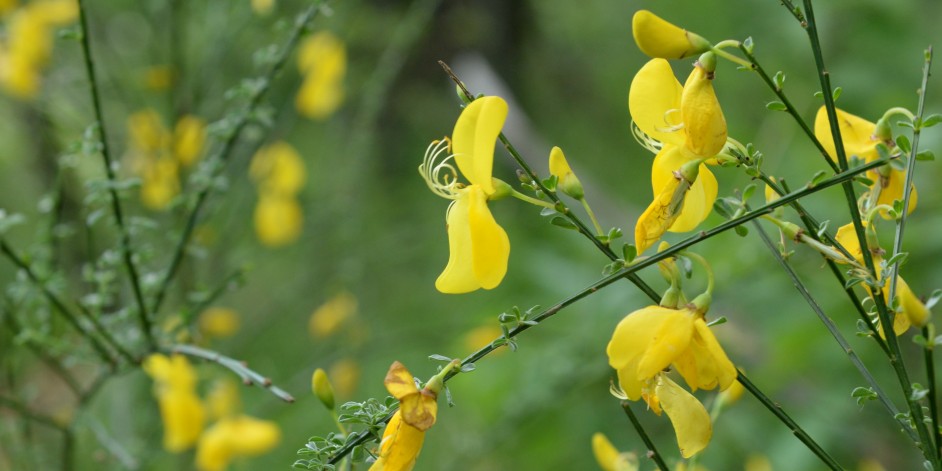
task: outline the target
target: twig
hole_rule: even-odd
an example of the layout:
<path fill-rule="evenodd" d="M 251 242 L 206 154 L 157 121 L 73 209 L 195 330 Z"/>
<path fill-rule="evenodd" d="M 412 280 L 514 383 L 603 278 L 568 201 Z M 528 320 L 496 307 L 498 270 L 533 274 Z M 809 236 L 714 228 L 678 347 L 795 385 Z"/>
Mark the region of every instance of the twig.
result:
<path fill-rule="evenodd" d="M 181 345 L 177 344 L 169 347 L 169 353 L 181 353 L 217 363 L 239 375 L 243 382 L 247 385 L 256 385 L 268 390 L 273 394 L 284 401 L 292 404 L 295 400 L 290 394 L 273 384 L 269 378 L 265 377 L 249 368 L 242 362 L 223 355 L 217 352 L 189 345 Z"/>
<path fill-rule="evenodd" d="M 653 442 L 647 434 L 637 417 L 631 408 L 629 401 L 621 401 L 621 406 L 627 416 L 635 429 L 639 434 L 648 450 L 647 456 L 653 460 L 662 471 L 669 471 L 669 468 L 657 450 Z"/>

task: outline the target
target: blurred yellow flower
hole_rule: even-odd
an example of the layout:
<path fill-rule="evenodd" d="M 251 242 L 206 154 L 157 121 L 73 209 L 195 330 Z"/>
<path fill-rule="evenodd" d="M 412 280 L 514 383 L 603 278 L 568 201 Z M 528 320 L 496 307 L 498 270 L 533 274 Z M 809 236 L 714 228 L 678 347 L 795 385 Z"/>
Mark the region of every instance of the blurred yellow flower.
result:
<path fill-rule="evenodd" d="M 280 439 L 280 431 L 277 425 L 272 421 L 262 420 L 243 415 L 226 417 L 220 420 L 202 434 L 200 438 L 196 456 L 196 463 L 199 471 L 221 471 L 226 469 L 231 461 L 237 458 L 255 456 L 266 453 L 276 446 Z"/>
<path fill-rule="evenodd" d="M 255 209 L 254 216 L 255 229 L 257 237 L 262 244 L 272 247 L 284 246 L 295 242 L 300 236 L 302 231 L 303 215 L 301 207 L 296 198 L 288 196 L 262 194 Z"/>
<path fill-rule="evenodd" d="M 261 15 L 265 15 L 269 14 L 272 10 L 275 4 L 275 0 L 251 0 L 251 5 L 252 9 L 256 14 Z"/>
<path fill-rule="evenodd" d="M 427 385 L 425 389 L 420 390 L 416 387 L 414 378 L 400 362 L 396 361 L 391 366 L 383 382 L 391 395 L 400 401 L 400 407 L 387 425 L 381 441 L 378 460 L 368 469 L 372 471 L 411 471 L 423 445 L 425 432 L 434 425 L 437 415 L 437 391 Z"/>
<path fill-rule="evenodd" d="M 704 320 L 703 314 L 686 307 L 679 309 L 656 306 L 649 306 L 633 312 L 624 318 L 617 326 L 607 348 L 610 366 L 617 370 L 619 384 L 630 400 L 638 400 L 642 395 L 644 383 L 672 364 L 693 390 L 717 388 L 724 390 L 732 384 L 737 376 L 736 370 Z"/>
<path fill-rule="evenodd" d="M 914 293 L 901 276 L 897 276 L 897 282 L 896 295 L 899 302 L 899 311 L 895 317 L 893 329 L 896 334 L 900 335 L 909 329 L 911 325 L 922 327 L 928 323 L 930 311 Z M 839 228 L 835 237 L 836 241 L 841 245 L 856 259 L 859 264 L 863 264 L 863 253 L 852 222 Z M 882 260 L 881 252 L 871 252 L 875 268 L 879 272 L 877 276 L 882 277 Z M 881 278 L 876 281 L 884 283 L 882 290 L 884 298 L 889 300 L 889 283 Z M 862 283 L 868 294 L 873 295 L 870 287 L 867 283 Z"/>
<path fill-rule="evenodd" d="M 29 100 L 33 98 L 39 93 L 42 69 L 48 63 L 53 47 L 54 28 L 67 24 L 75 20 L 78 14 L 78 3 L 74 0 L 45 0 L 31 2 L 13 11 L 17 2 L 8 2 L 0 6 L 0 13 L 9 13 L 6 30 L 6 41 L 0 43 L 0 84 L 8 93 L 17 98 Z"/>
<path fill-rule="evenodd" d="M 592 438 L 592 447 L 596 460 L 603 471 L 637 471 L 639 467 L 637 456 L 633 453 L 620 453 L 611 443 L 603 433 L 595 433 Z"/>
<path fill-rule="evenodd" d="M 508 112 L 507 103 L 498 96 L 481 97 L 467 105 L 455 124 L 452 140 L 435 141 L 430 145 L 419 171 L 434 194 L 453 201 L 446 212 L 446 225 L 449 242 L 449 262 L 434 284 L 440 292 L 453 294 L 470 292 L 481 288 L 492 289 L 499 285 L 506 273 L 510 250 L 510 243 L 506 233 L 496 222 L 487 205 L 488 200 L 500 196 L 492 174 L 494 147 Z M 457 172 L 450 162 L 451 158 L 471 184 L 465 185 L 457 181 Z M 450 148 L 454 152 L 440 161 L 436 160 Z"/>
<path fill-rule="evenodd" d="M 164 152 L 170 141 L 171 137 L 169 133 L 164 126 L 160 114 L 155 110 L 151 108 L 147 108 L 142 110 L 135 112 L 128 116 L 127 126 L 131 148 L 136 151 L 148 154 Z"/>
<path fill-rule="evenodd" d="M 146 158 L 140 163 L 141 169 L 141 200 L 144 205 L 155 210 L 162 210 L 167 208 L 180 191 L 178 164 L 170 158 L 164 157 Z"/>
<path fill-rule="evenodd" d="M 164 427 L 163 447 L 168 451 L 176 453 L 191 448 L 197 441 L 203 429 L 206 413 L 204 406 L 196 393 L 196 374 L 185 356 L 175 354 L 170 357 L 160 354 L 152 354 L 145 359 L 142 365 L 145 372 L 154 379 L 154 390 L 158 403 Z"/>
<path fill-rule="evenodd" d="M 463 335 L 463 339 L 464 347 L 469 351 L 473 352 L 490 344 L 496 339 L 501 337 L 503 333 L 499 326 L 493 323 L 489 323 L 472 329 Z M 499 348 L 491 354 L 496 355 L 501 354 L 507 350 L 506 348 Z"/>
<path fill-rule="evenodd" d="M 144 88 L 155 91 L 163 91 L 169 89 L 174 80 L 174 76 L 173 69 L 168 65 L 154 65 L 143 70 L 142 79 Z"/>
<path fill-rule="evenodd" d="M 845 152 L 848 159 L 852 156 L 856 156 L 867 163 L 880 158 L 877 147 L 882 141 L 879 137 L 875 136 L 876 124 L 837 108 L 837 118 Z M 905 171 L 895 169 L 888 164 L 882 167 L 868 171 L 866 176 L 874 182 L 870 188 L 870 192 L 876 192 L 876 200 L 875 204 L 893 206 L 893 201 L 904 199 Z M 816 136 L 833 162 L 837 162 L 837 153 L 828 118 L 826 108 L 822 106 L 816 116 L 814 130 Z M 912 212 L 916 207 L 918 200 L 918 195 L 915 186 L 913 186 L 908 208 L 908 212 Z M 880 211 L 882 217 L 889 219 L 889 214 L 885 211 Z M 887 141 L 888 147 L 892 147 L 892 143 Z"/>
<path fill-rule="evenodd" d="M 315 119 L 323 119 L 334 113 L 344 100 L 343 80 L 346 72 L 347 61 L 345 45 L 341 40 L 328 31 L 322 31 L 308 38 L 299 46 L 298 59 L 298 65 L 301 73 L 305 75 L 303 82 L 296 98 L 296 107 L 301 114 L 307 117 Z"/>
<path fill-rule="evenodd" d="M 333 363 L 328 370 L 328 374 L 332 381 L 336 395 L 342 398 L 351 397 L 357 388 L 360 376 L 360 368 L 357 362 L 351 358 L 344 358 Z"/>
<path fill-rule="evenodd" d="M 342 291 L 331 298 L 315 310 L 312 314 L 309 320 L 309 331 L 311 335 L 316 338 L 324 338 L 333 334 L 344 324 L 356 314 L 358 302 L 356 298 L 348 292 Z"/>
<path fill-rule="evenodd" d="M 654 58 L 677 59 L 693 56 L 710 50 L 711 46 L 710 42 L 698 35 L 673 25 L 647 10 L 640 10 L 634 14 L 632 21 L 632 33 L 638 47 L 647 55 Z"/>
<path fill-rule="evenodd" d="M 769 459 L 764 455 L 753 453 L 748 456 L 744 468 L 745 471 L 773 471 L 772 465 Z"/>
<path fill-rule="evenodd" d="M 206 336 L 212 338 L 222 338 L 234 335 L 238 330 L 240 326 L 240 321 L 238 313 L 232 309 L 218 306 L 208 308 L 201 313 L 198 320 L 198 324 L 200 331 Z"/>
<path fill-rule="evenodd" d="M 240 403 L 239 385 L 234 381 L 227 379 L 222 380 L 217 380 L 207 396 L 207 400 L 211 417 L 216 420 L 238 413 L 241 408 Z"/>
<path fill-rule="evenodd" d="M 304 160 L 293 146 L 283 141 L 277 141 L 258 150 L 250 163 L 249 174 L 258 186 L 260 193 L 267 194 L 275 194 L 287 196 L 294 196 L 301 191 L 306 181 L 306 170 Z"/>
<path fill-rule="evenodd" d="M 174 130 L 173 141 L 173 152 L 176 159 L 183 167 L 191 167 L 199 158 L 203 149 L 206 137 L 206 125 L 205 121 L 198 117 L 191 115 L 184 115 L 177 122 Z"/>

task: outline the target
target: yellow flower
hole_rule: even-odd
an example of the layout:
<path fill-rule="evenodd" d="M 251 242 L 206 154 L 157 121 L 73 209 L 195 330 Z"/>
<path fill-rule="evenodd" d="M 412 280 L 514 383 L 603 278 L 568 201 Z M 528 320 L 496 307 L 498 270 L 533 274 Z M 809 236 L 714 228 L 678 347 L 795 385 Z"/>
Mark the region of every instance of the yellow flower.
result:
<path fill-rule="evenodd" d="M 144 88 L 155 91 L 161 91 L 169 89 L 174 81 L 174 73 L 172 68 L 168 65 L 155 65 L 144 69 L 141 77 Z"/>
<path fill-rule="evenodd" d="M 360 368 L 355 360 L 348 358 L 344 358 L 333 363 L 329 369 L 329 377 L 333 379 L 333 384 L 336 395 L 342 398 L 351 396 L 356 390 L 360 375 Z"/>
<path fill-rule="evenodd" d="M 766 456 L 759 454 L 754 453 L 749 455 L 746 462 L 744 467 L 746 471 L 773 471 L 772 465 L 770 461 Z"/>
<path fill-rule="evenodd" d="M 141 187 L 141 200 L 144 205 L 155 210 L 162 210 L 167 208 L 180 191 L 178 168 L 177 162 L 165 156 L 160 157 L 146 157 L 139 163 L 142 167 L 141 176 L 142 180 Z"/>
<path fill-rule="evenodd" d="M 6 91 L 17 98 L 30 99 L 37 95 L 40 87 L 41 70 L 47 63 L 52 53 L 54 28 L 74 21 L 78 13 L 78 6 L 75 0 L 46 0 L 32 2 L 11 13 L 7 29 L 6 44 L 0 43 L 0 83 Z M 0 8 L 5 11 L 11 10 L 14 5 L 7 5 Z"/>
<path fill-rule="evenodd" d="M 554 146 L 551 151 L 549 158 L 549 168 L 551 175 L 557 176 L 557 188 L 574 199 L 581 200 L 584 196 L 584 190 L 579 180 L 570 167 L 561 149 Z"/>
<path fill-rule="evenodd" d="M 619 323 L 607 348 L 610 366 L 617 370 L 619 384 L 630 400 L 641 399 L 644 383 L 672 364 L 694 392 L 697 388 L 726 390 L 738 376 L 735 369 L 700 313 L 689 308 L 675 309 L 658 306 L 649 306 L 630 313 Z"/>
<path fill-rule="evenodd" d="M 677 442 L 682 456 L 687 459 L 702 450 L 707 446 L 712 435 L 712 424 L 709 414 L 701 403 L 690 393 L 668 378 L 666 374 L 660 373 L 646 382 L 645 395 L 645 400 L 655 413 L 659 415 L 662 410 L 667 413 L 674 429 Z"/>
<path fill-rule="evenodd" d="M 480 288 L 491 289 L 499 285 L 506 273 L 510 250 L 510 243 L 506 233 L 495 221 L 487 205 L 488 200 L 502 196 L 492 176 L 494 146 L 508 112 L 506 101 L 494 96 L 477 99 L 468 105 L 457 120 L 450 145 L 454 153 L 439 161 L 435 161 L 450 148 L 448 139 L 434 142 L 429 148 L 419 170 L 431 190 L 439 196 L 453 200 L 446 214 L 450 256 L 448 263 L 436 282 L 436 288 L 442 293 L 466 293 Z M 457 172 L 450 162 L 451 158 L 471 185 L 465 185 L 457 182 Z"/>
<path fill-rule="evenodd" d="M 130 140 L 130 144 L 133 150 L 145 153 L 157 153 L 165 150 L 170 141 L 171 137 L 163 124 L 160 114 L 156 110 L 149 108 L 131 114 L 128 118 L 127 126 Z"/>
<path fill-rule="evenodd" d="M 595 433 L 592 438 L 592 446 L 595 457 L 600 467 L 605 471 L 637 471 L 639 467 L 637 456 L 633 453 L 620 453 L 611 443 L 603 433 Z"/>
<path fill-rule="evenodd" d="M 679 182 L 674 174 L 686 163 L 699 160 L 708 160 L 722 150 L 727 140 L 726 123 L 712 87 L 711 75 L 704 66 L 698 63 L 683 87 L 677 80 L 668 62 L 662 59 L 653 59 L 643 66 L 633 79 L 629 92 L 629 110 L 636 127 L 645 134 L 651 149 L 657 152 L 652 167 L 652 189 L 656 201 L 651 205 L 661 207 L 667 196 L 673 193 L 671 187 Z M 670 215 L 669 223 L 662 218 L 652 225 L 647 218 L 644 229 L 636 225 L 636 233 L 645 232 L 646 247 L 658 239 L 665 231 L 684 232 L 692 230 L 709 215 L 718 191 L 716 179 L 706 165 L 700 164 L 697 176 L 690 186 L 689 193 L 683 200 L 679 213 Z"/>
<path fill-rule="evenodd" d="M 895 317 L 893 330 L 898 335 L 903 334 L 912 324 L 920 327 L 925 326 L 928 321 L 930 312 L 922 302 L 913 292 L 901 276 L 897 276 L 897 284 L 896 295 L 899 302 L 899 311 Z M 863 253 L 852 222 L 839 228 L 835 237 L 836 241 L 841 245 L 856 259 L 858 263 L 863 264 Z M 874 265 L 878 272 L 878 276 L 883 276 L 881 267 L 882 257 L 879 252 L 871 252 Z M 881 279 L 876 280 L 883 283 L 882 293 L 885 299 L 889 299 L 889 283 Z M 863 285 L 869 294 L 873 295 L 869 285 L 865 283 Z"/>
<path fill-rule="evenodd" d="M 427 385 L 425 389 L 420 390 L 416 387 L 414 378 L 400 362 L 396 361 L 391 366 L 384 381 L 386 387 L 390 394 L 400 401 L 400 407 L 387 425 L 381 441 L 378 460 L 370 467 L 370 471 L 411 471 L 423 445 L 425 432 L 435 423 L 437 415 L 437 392 Z"/>
<path fill-rule="evenodd" d="M 845 152 L 848 158 L 856 156 L 867 163 L 880 158 L 877 147 L 881 143 L 881 139 L 875 136 L 876 125 L 864 119 L 839 109 L 836 109 L 837 117 Z M 894 201 L 904 199 L 905 171 L 895 169 L 888 164 L 880 168 L 868 171 L 867 176 L 875 182 L 871 187 L 871 192 L 877 192 L 876 204 L 892 206 Z M 826 108 L 822 106 L 817 113 L 815 121 L 815 135 L 827 152 L 829 157 L 832 161 L 837 162 L 837 153 L 830 127 L 830 122 L 827 115 Z M 908 212 L 912 212 L 916 207 L 918 199 L 916 188 L 913 186 L 909 204 Z M 886 211 L 880 211 L 881 217 L 890 218 Z"/>
<path fill-rule="evenodd" d="M 250 162 L 249 174 L 258 185 L 260 192 L 265 193 L 294 196 L 302 189 L 306 181 L 306 170 L 304 160 L 293 146 L 283 141 L 277 141 L 258 150 Z"/>
<path fill-rule="evenodd" d="M 176 160 L 185 167 L 191 167 L 198 159 L 203 149 L 206 137 L 206 123 L 201 118 L 191 115 L 185 115 L 179 119 L 174 129 L 173 142 L 174 147 L 173 150 Z"/>
<path fill-rule="evenodd" d="M 699 209 L 699 205 L 704 204 L 709 195 L 705 195 L 703 185 L 697 186 L 697 191 L 692 193 L 691 204 L 692 211 L 684 211 L 687 207 L 686 203 L 688 195 L 698 180 L 697 176 L 703 164 L 694 163 L 694 165 L 684 164 L 679 171 L 672 172 L 670 179 L 663 183 L 659 180 L 657 184 L 660 188 L 660 192 L 656 194 L 655 198 L 638 219 L 635 229 L 635 243 L 638 253 L 643 252 L 661 237 L 669 229 L 677 226 L 677 221 L 686 214 L 687 218 L 701 210 L 708 214 L 710 209 Z M 668 153 L 673 155 L 677 148 L 672 148 Z M 711 198 L 715 200 L 715 191 Z"/>
<path fill-rule="evenodd" d="M 471 352 L 476 351 L 490 344 L 497 338 L 501 337 L 503 333 L 499 326 L 493 323 L 489 323 L 472 329 L 464 334 L 462 343 L 467 350 Z M 507 349 L 503 348 L 499 348 L 492 353 L 492 355 L 499 355 L 504 353 Z"/>
<path fill-rule="evenodd" d="M 666 21 L 647 10 L 640 10 L 634 14 L 632 21 L 632 32 L 636 43 L 641 50 L 650 57 L 668 59 L 678 59 L 695 55 L 708 51 L 711 47 L 710 42 L 698 35 L 678 27 Z"/>
<path fill-rule="evenodd" d="M 240 409 L 239 385 L 234 381 L 228 379 L 224 380 L 218 380 L 208 394 L 207 401 L 212 418 L 217 420 L 237 413 Z"/>
<path fill-rule="evenodd" d="M 258 419 L 243 415 L 222 418 L 200 436 L 196 457 L 196 463 L 199 471 L 220 471 L 225 470 L 234 458 L 256 456 L 267 452 L 276 446 L 280 439 L 280 430 L 274 422 Z"/>
<path fill-rule="evenodd" d="M 254 12 L 259 15 L 263 16 L 269 14 L 272 10 L 274 6 L 276 0 L 251 0 L 251 6 Z"/>
<path fill-rule="evenodd" d="M 296 107 L 302 115 L 315 119 L 323 119 L 333 114 L 343 101 L 344 97 L 343 80 L 346 72 L 347 60 L 344 43 L 330 32 L 322 31 L 308 38 L 299 46 L 298 61 L 299 69 L 305 77 L 300 89 L 296 98 Z"/>
<path fill-rule="evenodd" d="M 274 194 L 262 194 L 255 209 L 254 215 L 255 229 L 259 241 L 268 246 L 275 247 L 287 245 L 297 240 L 300 236 L 302 231 L 303 215 L 301 207 L 296 198 Z"/>
<path fill-rule="evenodd" d="M 316 338 L 324 338 L 329 336 L 335 332 L 346 322 L 356 314 L 358 302 L 356 298 L 348 292 L 344 291 L 334 296 L 315 310 L 309 320 L 309 331 L 311 335 Z"/>
<path fill-rule="evenodd" d="M 232 309 L 221 307 L 210 307 L 201 313 L 198 320 L 199 329 L 205 336 L 213 338 L 220 338 L 232 336 L 238 331 L 240 324 L 238 313 Z"/>
<path fill-rule="evenodd" d="M 161 354 L 152 354 L 146 358 L 142 365 L 145 372 L 154 379 L 155 385 L 154 391 L 157 398 L 164 429 L 163 445 L 166 450 L 172 452 L 181 452 L 193 446 L 202 432 L 206 414 L 205 409 L 196 392 L 196 374 L 185 357 L 181 355 L 166 356 Z"/>

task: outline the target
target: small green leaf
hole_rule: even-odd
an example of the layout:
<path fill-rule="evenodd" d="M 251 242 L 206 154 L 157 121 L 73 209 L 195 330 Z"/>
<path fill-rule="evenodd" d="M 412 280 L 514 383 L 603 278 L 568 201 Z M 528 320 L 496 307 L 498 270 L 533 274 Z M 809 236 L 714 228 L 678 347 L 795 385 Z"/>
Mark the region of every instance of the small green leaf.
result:
<path fill-rule="evenodd" d="M 896 138 L 896 144 L 903 152 L 908 153 L 911 151 L 911 144 L 908 138 L 903 135 L 901 135 Z"/>
<path fill-rule="evenodd" d="M 917 153 L 915 157 L 917 161 L 935 161 L 934 153 L 930 150 L 924 150 Z"/>
<path fill-rule="evenodd" d="M 773 82 L 777 90 L 782 91 L 786 77 L 782 71 L 777 71 L 773 77 Z"/>
<path fill-rule="evenodd" d="M 787 109 L 786 105 L 783 103 L 779 101 L 773 101 L 766 104 L 766 108 L 773 111 L 786 111 Z"/>
<path fill-rule="evenodd" d="M 886 260 L 886 265 L 891 268 L 897 262 L 901 268 L 905 262 L 908 258 L 908 252 L 901 252 L 891 257 L 887 262 Z"/>
<path fill-rule="evenodd" d="M 835 102 L 838 100 L 842 93 L 842 87 L 837 87 L 833 90 L 832 94 L 832 98 Z"/>
<path fill-rule="evenodd" d="M 627 244 L 627 243 L 622 246 L 623 258 L 627 263 L 631 263 L 637 255 L 637 251 L 636 247 L 632 244 Z M 942 290 L 939 291 L 942 292 Z"/>
<path fill-rule="evenodd" d="M 742 195 L 742 200 L 745 201 L 749 200 L 754 193 L 756 189 L 756 185 L 754 184 L 750 184 L 743 190 Z"/>
<path fill-rule="evenodd" d="M 816 186 L 822 182 L 827 179 L 828 173 L 822 170 L 815 173 L 815 174 L 812 179 L 810 185 L 812 187 Z"/>
<path fill-rule="evenodd" d="M 814 92 L 813 96 L 817 98 L 823 98 L 823 92 L 819 91 L 815 91 L 817 92 Z"/>
<path fill-rule="evenodd" d="M 724 316 L 722 316 L 708 323 L 707 324 L 708 327 L 711 327 L 720 325 L 724 324 L 729 320 Z"/>
<path fill-rule="evenodd" d="M 910 398 L 913 401 L 918 401 L 924 398 L 929 394 L 929 390 L 918 383 L 913 383 L 912 386 L 913 389 Z"/>
<path fill-rule="evenodd" d="M 453 360 L 452 359 L 443 355 L 437 354 L 433 354 L 428 357 L 431 360 L 446 362 L 450 362 Z"/>
<path fill-rule="evenodd" d="M 933 114 L 922 119 L 921 128 L 928 128 L 933 126 L 942 122 L 942 115 L 938 114 Z"/>
<path fill-rule="evenodd" d="M 932 309 L 939 301 L 942 297 L 942 289 L 935 289 L 930 295 L 928 299 L 925 304 L 926 309 Z"/>
<path fill-rule="evenodd" d="M 568 229 L 576 230 L 576 226 L 568 219 L 562 216 L 556 216 L 551 219 L 552 224 L 563 228 Z"/>
<path fill-rule="evenodd" d="M 749 231 L 745 226 L 739 225 L 740 226 L 735 226 L 734 229 L 735 233 L 741 237 L 745 237 L 748 235 Z"/>
<path fill-rule="evenodd" d="M 856 399 L 857 404 L 861 406 L 866 402 L 870 400 L 878 399 L 878 395 L 870 388 L 857 387 L 852 391 L 851 396 Z"/>
<path fill-rule="evenodd" d="M 558 181 L 558 177 L 555 175 L 551 175 L 549 178 L 542 180 L 542 184 L 550 191 L 555 191 L 557 187 Z"/>
<path fill-rule="evenodd" d="M 754 46 L 753 40 L 750 36 L 745 39 L 742 44 L 744 49 L 750 54 L 754 53 L 753 52 Z"/>

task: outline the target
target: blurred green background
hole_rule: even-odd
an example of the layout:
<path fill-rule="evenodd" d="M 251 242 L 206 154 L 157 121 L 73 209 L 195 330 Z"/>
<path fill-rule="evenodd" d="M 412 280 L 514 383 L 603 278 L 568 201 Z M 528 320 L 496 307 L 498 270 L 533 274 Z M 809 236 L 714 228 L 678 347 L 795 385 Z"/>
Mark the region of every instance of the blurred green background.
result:
<path fill-rule="evenodd" d="M 777 1 L 730 3 L 680 1 L 582 2 L 389 0 L 330 2 L 331 15 L 316 18 L 312 29 L 333 31 L 347 46 L 346 101 L 327 121 L 298 117 L 292 101 L 302 79 L 292 58 L 267 97 L 275 126 L 249 126 L 224 172 L 227 185 L 210 199 L 200 225 L 208 235 L 189 252 L 161 316 L 172 319 L 190 292 L 215 287 L 232 271 L 247 266 L 243 287 L 227 292 L 213 304 L 237 310 L 242 326 L 235 336 L 210 342 L 211 348 L 247 362 L 299 399 L 289 406 L 257 387 L 241 390 L 245 413 L 277 421 L 282 430 L 281 444 L 269 454 L 234 464 L 233 469 L 288 469 L 308 437 L 332 431 L 332 418 L 308 391 L 313 369 L 354 364 L 351 384 L 338 393 L 340 402 L 387 395 L 381 380 L 394 359 L 425 380 L 436 371 L 430 353 L 459 358 L 473 351 L 465 336 L 480 326 L 497 327 L 497 315 L 515 306 L 551 305 L 597 280 L 607 260 L 577 234 L 551 225 L 532 207 L 511 199 L 489 205 L 512 244 L 509 274 L 496 290 L 443 296 L 432 285 L 448 258 L 444 218 L 447 202 L 431 194 L 415 171 L 429 142 L 450 133 L 460 110 L 454 87 L 435 61 L 446 60 L 473 92 L 502 95 L 512 106 L 505 132 L 533 167 L 544 176 L 550 146 L 563 147 L 603 225 L 633 233 L 634 221 L 650 200 L 649 171 L 652 156 L 632 140 L 627 109 L 628 83 L 646 60 L 633 43 L 630 30 L 632 12 L 644 7 L 711 40 L 754 38 L 756 55 L 769 72 L 787 73 L 786 92 L 810 123 L 819 105 L 814 65 L 804 31 Z M 428 433 L 416 470 L 595 469 L 589 438 L 602 430 L 620 450 L 643 453 L 643 445 L 608 390 L 611 377 L 604 349 L 618 320 L 650 302 L 628 283 L 616 283 L 519 337 L 520 350 L 491 355 L 449 383 L 457 408 L 442 407 L 437 425 Z M 858 407 L 849 392 L 865 383 L 754 234 L 741 239 L 730 231 L 696 247 L 712 264 L 718 278 L 711 315 L 730 321 L 714 329 L 732 360 L 847 468 L 871 457 L 888 469 L 917 469 L 919 454 L 875 401 Z M 262 71 L 252 56 L 272 44 L 281 44 L 303 2 L 278 0 L 269 15 L 254 14 L 248 2 L 124 1 L 88 3 L 91 38 L 104 91 L 106 127 L 116 156 L 127 154 L 127 116 L 150 106 L 169 124 L 180 110 L 214 122 L 238 105 L 224 99 L 225 91 Z M 939 41 L 940 2 L 821 1 L 816 12 L 832 83 L 844 89 L 837 106 L 874 122 L 889 106 L 915 108 L 925 46 Z M 4 237 L 25 253 L 41 255 L 50 217 L 41 207 L 55 185 L 59 156 L 74 148 L 93 119 L 78 41 L 59 39 L 39 97 L 32 102 L 0 97 L 0 208 L 28 218 Z M 137 369 L 111 380 L 94 399 L 79 426 L 75 469 L 125 469 L 100 443 L 93 428 L 102 428 L 144 469 L 189 469 L 193 454 L 171 455 L 161 449 L 161 426 L 149 379 Z M 715 84 L 732 136 L 763 151 L 766 171 L 799 186 L 825 165 L 788 115 L 765 109 L 774 96 L 754 75 L 720 61 Z M 256 241 L 252 219 L 257 193 L 246 171 L 258 146 L 284 139 L 302 154 L 309 179 L 299 198 L 304 214 L 303 236 L 289 247 L 269 248 Z M 753 453 L 765 454 L 776 469 L 824 469 L 811 453 L 748 393 L 715 422 L 713 441 L 699 462 L 711 470 L 739 469 Z M 102 179 L 98 156 L 81 156 L 58 177 L 69 204 L 64 214 L 73 234 L 58 241 L 64 265 L 56 288 L 73 299 L 88 293 L 79 275 L 90 254 L 119 246 L 106 225 L 85 231 L 85 179 Z M 941 196 L 934 186 L 942 174 L 937 162 L 918 163 L 919 207 L 907 225 L 906 250 L 913 254 L 901 273 L 919 296 L 942 286 Z M 827 312 L 901 408 L 904 404 L 888 364 L 872 340 L 854 335 L 857 316 L 816 254 L 799 247 L 791 260 Z M 0 338 L 1 389 L 55 415 L 74 407 L 69 393 L 8 332 Z M 59 435 L 35 426 L 29 442 L 16 415 L 0 410 L 0 469 L 51 469 L 58 461 Z M 134 190 L 124 199 L 131 216 L 152 218 L 156 224 L 135 229 L 145 276 L 162 274 L 184 221 L 182 207 L 159 213 L 142 207 Z M 357 298 L 356 314 L 328 338 L 309 334 L 309 316 L 321 305 L 344 290 Z M 849 221 L 841 191 L 835 188 L 809 198 L 806 205 L 833 229 Z M 634 408 L 670 463 L 679 456 L 668 420 L 645 411 L 643 403 Z M 155 91 L 143 86 L 147 68 L 177 62 L 182 71 L 170 89 Z M 717 168 L 721 196 L 751 183 L 739 168 Z M 911 333 L 901 340 L 918 383 L 925 379 Z M 513 160 L 498 148 L 494 176 L 515 182 Z M 202 364 L 201 389 L 230 374 L 213 364 Z M 0 263 L 0 282 L 14 289 L 17 273 L 7 261 Z M 924 134 L 920 147 L 938 151 L 942 137 L 935 128 Z M 942 93 L 930 82 L 927 112 L 939 112 Z M 90 355 L 78 356 L 73 365 L 91 379 Z M 48 308 L 38 303 L 19 312 L 25 317 L 46 315 Z M 641 275 L 660 291 L 667 286 L 651 269 Z M 64 346 L 79 341 L 66 327 L 57 326 Z M 682 81 L 692 60 L 672 62 Z M 120 282 L 122 303 L 132 303 L 127 283 Z M 702 227 L 709 228 L 723 220 L 715 214 Z M 714 394 L 696 394 L 709 405 Z"/>

